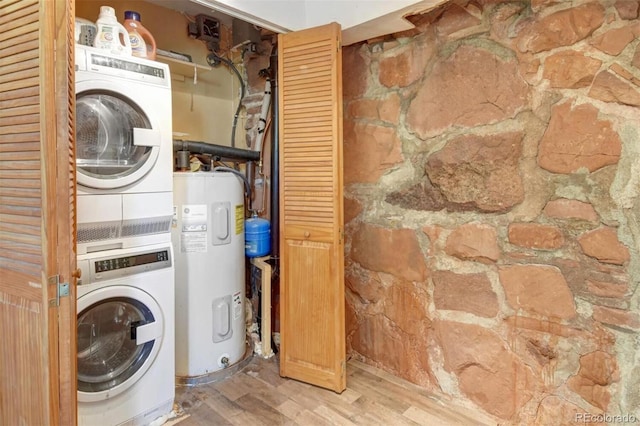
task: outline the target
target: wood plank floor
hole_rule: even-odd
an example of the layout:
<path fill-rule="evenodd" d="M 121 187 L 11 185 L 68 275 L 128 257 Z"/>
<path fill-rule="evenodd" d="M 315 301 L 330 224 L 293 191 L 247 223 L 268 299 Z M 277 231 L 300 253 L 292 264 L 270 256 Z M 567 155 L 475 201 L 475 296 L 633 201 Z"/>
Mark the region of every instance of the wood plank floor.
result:
<path fill-rule="evenodd" d="M 293 380 L 281 378 L 278 373 L 278 362 L 276 356 L 268 360 L 255 356 L 246 367 L 223 381 L 192 387 L 176 387 L 176 402 L 178 417 L 170 422 L 179 426 L 242 425 L 298 425 L 302 426 L 349 425 L 497 425 L 497 421 L 482 413 L 467 409 L 443 396 L 434 395 L 408 382 L 353 359 L 348 364 L 347 390 L 339 394 Z"/>

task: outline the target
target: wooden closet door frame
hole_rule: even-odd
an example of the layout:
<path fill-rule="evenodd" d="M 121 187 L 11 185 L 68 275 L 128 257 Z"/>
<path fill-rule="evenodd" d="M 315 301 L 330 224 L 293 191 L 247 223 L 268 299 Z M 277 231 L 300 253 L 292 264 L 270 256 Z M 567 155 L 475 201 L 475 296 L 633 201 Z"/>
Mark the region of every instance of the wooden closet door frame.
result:
<path fill-rule="evenodd" d="M 77 425 L 77 413 L 76 285 L 79 274 L 76 268 L 76 226 L 75 135 L 75 67 L 74 49 L 75 41 L 75 0 L 40 0 L 40 20 L 41 24 L 40 47 L 42 61 L 41 68 L 41 132 L 44 136 L 42 157 L 46 175 L 43 180 L 43 189 L 46 188 L 46 211 L 43 228 L 47 236 L 47 258 L 48 300 L 58 300 L 57 307 L 50 304 L 48 325 L 50 388 L 50 414 L 54 424 Z M 57 298 L 57 285 L 48 278 L 56 275 L 61 282 L 70 284 L 68 296 Z"/>
<path fill-rule="evenodd" d="M 55 250 L 55 259 L 57 271 L 62 280 L 69 283 L 69 295 L 60 299 L 56 321 L 58 325 L 56 365 L 51 366 L 53 372 L 57 367 L 59 403 L 59 424 L 77 425 L 77 347 L 76 338 L 77 328 L 76 295 L 77 281 L 80 277 L 76 262 L 77 258 L 76 241 L 76 180 L 75 157 L 75 0 L 55 0 L 54 17 L 55 56 L 53 93 L 56 115 L 56 140 L 55 161 L 57 165 L 55 180 L 56 187 L 54 217 L 57 234 Z M 45 4 L 51 0 L 43 0 Z"/>

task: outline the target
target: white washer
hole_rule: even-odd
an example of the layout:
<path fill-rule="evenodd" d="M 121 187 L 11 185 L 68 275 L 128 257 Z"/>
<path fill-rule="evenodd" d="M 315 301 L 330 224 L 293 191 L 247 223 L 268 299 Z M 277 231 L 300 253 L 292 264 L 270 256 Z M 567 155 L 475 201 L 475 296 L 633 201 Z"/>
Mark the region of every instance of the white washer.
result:
<path fill-rule="evenodd" d="M 171 83 L 168 65 L 145 59 L 112 55 L 93 47 L 76 45 L 76 144 L 78 231 L 78 254 L 117 248 L 124 248 L 170 241 L 170 229 L 173 212 L 172 189 L 173 157 Z"/>
<path fill-rule="evenodd" d="M 174 315 L 174 270 L 171 244 L 158 244 L 148 246 L 79 256 L 78 264 L 82 271 L 82 282 L 78 287 L 77 320 L 78 421 L 80 425 L 145 425 L 171 412 L 175 394 Z"/>

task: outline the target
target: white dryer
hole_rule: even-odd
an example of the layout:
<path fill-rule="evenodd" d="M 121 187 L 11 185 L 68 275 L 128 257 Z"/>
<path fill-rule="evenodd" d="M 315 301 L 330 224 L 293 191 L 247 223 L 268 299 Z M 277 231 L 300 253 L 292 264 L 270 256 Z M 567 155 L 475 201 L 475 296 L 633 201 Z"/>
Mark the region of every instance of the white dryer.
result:
<path fill-rule="evenodd" d="M 82 271 L 82 281 L 78 287 L 77 320 L 78 421 L 80 425 L 145 425 L 171 412 L 175 394 L 174 317 L 174 271 L 171 244 L 160 244 L 129 249 L 79 256 L 78 263 Z"/>
<path fill-rule="evenodd" d="M 173 157 L 171 89 L 168 65 L 145 59 L 112 55 L 90 46 L 76 45 L 76 140 L 78 247 L 78 254 L 170 241 L 170 229 L 173 212 L 172 189 Z"/>

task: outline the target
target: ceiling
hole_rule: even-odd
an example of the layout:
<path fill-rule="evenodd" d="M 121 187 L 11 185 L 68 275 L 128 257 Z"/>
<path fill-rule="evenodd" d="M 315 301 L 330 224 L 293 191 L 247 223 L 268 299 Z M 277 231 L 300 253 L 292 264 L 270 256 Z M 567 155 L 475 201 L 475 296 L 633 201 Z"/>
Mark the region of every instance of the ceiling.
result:
<path fill-rule="evenodd" d="M 337 22 L 341 24 L 343 30 L 342 39 L 344 46 L 384 35 L 411 29 L 413 25 L 404 17 L 433 9 L 452 0 L 274 0 L 145 0 L 151 3 L 190 15 L 205 14 L 216 18 L 224 25 L 231 27 L 234 17 L 272 31 L 282 33 Z"/>
<path fill-rule="evenodd" d="M 186 0 L 144 0 L 153 4 L 180 12 L 190 16 L 194 16 L 200 14 L 204 14 L 217 19 L 222 24 L 228 27 L 232 27 L 232 17 L 197 3 Z"/>

